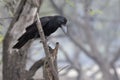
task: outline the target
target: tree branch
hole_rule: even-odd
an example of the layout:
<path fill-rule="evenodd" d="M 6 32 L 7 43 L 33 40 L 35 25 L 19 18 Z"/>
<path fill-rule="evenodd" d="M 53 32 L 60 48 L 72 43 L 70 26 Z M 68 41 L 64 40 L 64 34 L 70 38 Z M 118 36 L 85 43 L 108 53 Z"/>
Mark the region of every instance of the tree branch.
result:
<path fill-rule="evenodd" d="M 51 69 L 51 72 L 55 79 L 53 80 L 58 80 L 57 73 L 55 69 L 53 63 L 52 65 L 52 60 L 49 49 L 47 45 L 47 44 L 44 33 L 42 28 L 41 23 L 39 19 L 38 12 L 37 15 L 37 26 L 39 33 L 41 37 L 41 41 L 42 41 L 45 53 L 46 57 L 46 61 L 47 60 L 49 65 Z"/>
<path fill-rule="evenodd" d="M 57 61 L 57 55 L 59 44 L 60 43 L 56 43 L 56 46 L 53 50 L 50 46 L 49 48 L 50 54 L 50 58 L 45 60 L 43 68 L 43 75 L 45 79 L 46 80 L 58 80 L 59 79 L 58 76 Z M 50 59 L 52 63 L 51 64 L 53 69 L 54 69 L 56 76 L 54 76 L 52 72 L 54 71 L 52 70 L 50 64 L 49 63 Z"/>
<path fill-rule="evenodd" d="M 64 14 L 61 8 L 58 7 L 53 0 L 50 0 L 52 4 L 52 5 L 59 14 L 63 15 Z"/>
<path fill-rule="evenodd" d="M 29 71 L 28 72 L 29 75 L 28 78 L 32 78 L 38 69 L 42 66 L 43 66 L 45 59 L 46 58 L 43 58 L 33 64 Z"/>

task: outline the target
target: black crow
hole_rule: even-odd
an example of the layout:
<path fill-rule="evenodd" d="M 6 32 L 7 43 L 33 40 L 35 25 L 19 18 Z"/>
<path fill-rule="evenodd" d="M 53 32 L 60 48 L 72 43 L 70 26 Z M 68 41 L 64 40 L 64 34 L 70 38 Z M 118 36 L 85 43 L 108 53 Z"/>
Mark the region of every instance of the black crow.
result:
<path fill-rule="evenodd" d="M 61 16 L 47 16 L 45 17 L 40 18 L 40 19 L 44 33 L 46 37 L 48 36 L 57 30 L 59 27 L 63 29 L 63 27 L 64 29 L 67 22 L 67 19 L 65 17 Z M 36 24 L 36 22 L 35 22 L 26 28 L 26 32 L 19 38 L 17 43 L 12 47 L 18 49 L 19 49 L 26 44 L 29 40 L 37 38 L 41 38 L 40 37 Z"/>

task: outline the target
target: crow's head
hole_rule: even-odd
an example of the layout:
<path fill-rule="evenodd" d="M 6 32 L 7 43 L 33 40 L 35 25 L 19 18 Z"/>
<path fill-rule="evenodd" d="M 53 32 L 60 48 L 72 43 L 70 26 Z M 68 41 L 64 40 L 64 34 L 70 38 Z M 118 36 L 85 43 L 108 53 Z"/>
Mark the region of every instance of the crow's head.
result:
<path fill-rule="evenodd" d="M 67 25 L 66 27 L 67 19 L 65 17 L 61 16 L 55 16 L 55 18 L 57 22 L 60 26 L 59 27 L 64 31 L 62 32 L 67 33 Z"/>
<path fill-rule="evenodd" d="M 61 16 L 55 16 L 56 21 L 60 24 L 62 25 L 66 25 L 67 21 L 67 19 L 65 17 Z"/>

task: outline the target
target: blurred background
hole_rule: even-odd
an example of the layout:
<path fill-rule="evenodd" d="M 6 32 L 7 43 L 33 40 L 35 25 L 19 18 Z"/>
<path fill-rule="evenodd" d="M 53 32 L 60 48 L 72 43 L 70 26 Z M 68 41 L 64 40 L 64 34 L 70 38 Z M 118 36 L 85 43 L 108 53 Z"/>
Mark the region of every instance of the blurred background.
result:
<path fill-rule="evenodd" d="M 120 4 L 120 0 L 43 0 L 43 3 L 40 10 L 40 17 L 44 16 L 57 15 L 62 15 L 66 17 L 68 21 L 67 24 L 68 28 L 68 32 L 66 36 L 61 29 L 59 29 L 53 34 L 49 37 L 48 45 L 49 43 L 49 45 L 54 47 L 56 42 L 59 42 L 60 44 L 58 55 L 58 65 L 60 80 L 68 80 L 66 79 L 73 80 L 120 80 L 120 58 L 119 60 L 120 54 Z M 2 80 L 2 42 L 4 38 L 4 36 L 7 30 L 12 19 L 17 6 L 20 0 L 0 0 L 0 80 Z M 32 44 L 29 50 L 29 53 L 27 61 L 26 69 L 29 69 L 32 64 L 44 56 L 44 52 L 42 46 L 39 46 L 42 44 L 39 44 L 39 40 L 35 40 Z M 36 79 L 42 77 L 38 74 L 42 73 L 40 69 L 36 74 L 35 77 Z"/>

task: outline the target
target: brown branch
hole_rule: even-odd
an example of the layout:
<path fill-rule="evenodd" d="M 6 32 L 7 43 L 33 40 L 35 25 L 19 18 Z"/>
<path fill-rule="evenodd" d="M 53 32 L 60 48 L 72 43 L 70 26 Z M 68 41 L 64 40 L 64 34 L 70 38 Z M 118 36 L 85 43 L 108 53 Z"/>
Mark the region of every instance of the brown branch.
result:
<path fill-rule="evenodd" d="M 33 64 L 34 65 L 30 68 L 29 73 L 33 75 L 30 76 L 33 76 L 38 69 L 42 66 L 43 66 L 45 59 L 46 58 L 43 58 L 41 59 Z"/>
<path fill-rule="evenodd" d="M 59 45 L 57 42 L 56 45 L 55 49 L 51 49 L 53 48 L 49 47 L 50 54 L 50 58 L 45 60 L 43 68 L 43 75 L 45 79 L 46 80 L 58 80 L 58 75 L 57 62 L 57 54 Z M 54 76 L 52 72 L 53 70 L 52 71 L 50 64 L 49 63 L 50 59 L 52 61 L 51 66 L 52 64 L 52 67 L 55 71 L 56 76 Z"/>
<path fill-rule="evenodd" d="M 46 57 L 46 58 L 51 69 L 51 72 L 55 79 L 53 80 L 58 80 L 57 74 L 53 64 L 52 63 L 52 62 L 49 49 L 47 45 L 47 44 L 44 33 L 42 28 L 41 23 L 39 19 L 38 12 L 37 14 L 37 26 L 39 33 L 41 37 L 41 41 L 42 41 L 45 53 Z"/>
<path fill-rule="evenodd" d="M 39 19 L 38 12 L 37 15 L 37 26 L 39 33 L 41 37 L 41 41 L 43 44 L 44 50 L 47 58 L 51 57 L 50 56 L 49 48 L 48 48 L 46 39 L 45 38 L 45 37 L 42 27 L 41 23 Z"/>
<path fill-rule="evenodd" d="M 45 59 L 46 58 L 43 58 L 34 63 L 30 69 L 28 69 L 30 70 L 25 73 L 26 74 L 28 75 L 26 76 L 28 80 L 31 80 L 32 78 L 35 74 L 38 69 L 42 66 L 43 66 Z"/>
<path fill-rule="evenodd" d="M 32 78 L 35 75 L 36 72 L 41 67 L 43 66 L 46 60 L 46 58 L 43 58 L 39 60 L 37 62 L 35 62 L 26 74 L 29 74 L 27 75 L 27 79 L 32 79 Z M 53 60 L 53 61 L 56 61 L 57 57 L 58 46 L 60 45 L 58 43 L 56 43 L 56 46 L 55 49 L 53 49 L 51 47 L 49 47 L 50 53 Z M 56 69 L 57 70 L 57 63 L 55 62 L 55 66 L 54 69 Z M 53 63 L 54 63 L 54 62 Z M 53 64 L 54 65 L 54 64 Z M 56 67 L 56 68 L 55 68 Z"/>

